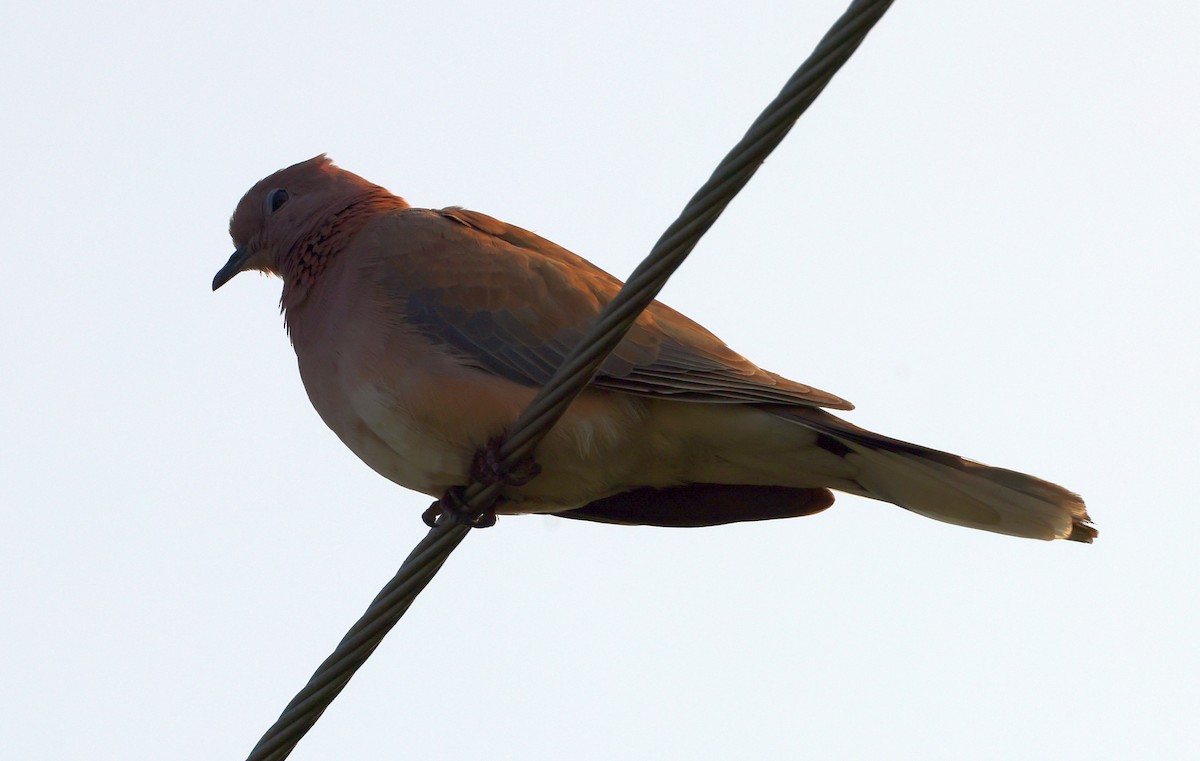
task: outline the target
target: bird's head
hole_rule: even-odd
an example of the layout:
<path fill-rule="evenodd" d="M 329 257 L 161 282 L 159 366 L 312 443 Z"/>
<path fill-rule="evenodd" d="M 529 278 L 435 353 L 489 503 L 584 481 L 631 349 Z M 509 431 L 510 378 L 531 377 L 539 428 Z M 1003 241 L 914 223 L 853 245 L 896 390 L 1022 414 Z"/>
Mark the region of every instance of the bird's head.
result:
<path fill-rule="evenodd" d="M 333 216 L 362 198 L 382 195 L 395 198 L 384 189 L 334 165 L 325 154 L 313 158 L 278 171 L 255 184 L 240 200 L 230 221 L 230 234 L 237 249 L 213 279 L 214 291 L 242 271 L 257 270 L 268 274 L 282 275 L 287 260 L 298 244 Z"/>

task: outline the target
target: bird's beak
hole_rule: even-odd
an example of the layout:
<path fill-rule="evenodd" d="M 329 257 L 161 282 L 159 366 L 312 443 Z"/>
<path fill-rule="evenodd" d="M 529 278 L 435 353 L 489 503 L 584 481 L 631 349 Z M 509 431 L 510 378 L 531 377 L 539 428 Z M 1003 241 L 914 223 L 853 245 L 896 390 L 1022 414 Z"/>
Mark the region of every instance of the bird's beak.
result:
<path fill-rule="evenodd" d="M 252 255 L 248 247 L 235 250 L 227 262 L 216 274 L 212 283 L 212 290 L 216 290 L 240 273 Z"/>

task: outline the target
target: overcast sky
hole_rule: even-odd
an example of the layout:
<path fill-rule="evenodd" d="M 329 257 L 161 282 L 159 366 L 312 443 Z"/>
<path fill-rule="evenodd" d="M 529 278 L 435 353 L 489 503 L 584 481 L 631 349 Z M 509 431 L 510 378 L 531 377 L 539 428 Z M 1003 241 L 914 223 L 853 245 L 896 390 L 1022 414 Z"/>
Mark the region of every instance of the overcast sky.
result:
<path fill-rule="evenodd" d="M 1200 13 L 1194 3 L 901 2 L 887 16 L 668 285 L 663 297 L 762 366 L 852 400 L 855 424 L 1059 482 L 1084 495 L 1101 534 L 1096 544 L 1042 543 L 961 529 L 850 496 L 819 517 L 695 530 L 611 527 L 542 517 L 509 518 L 471 536 L 297 750 L 292 759 L 1168 759 L 1194 754 L 1200 671 L 1196 559 L 1200 206 Z M 0 375 L 0 622 L 0 745 L 6 758 L 241 759 L 426 531 L 418 516 L 430 500 L 381 479 L 342 446 L 309 406 L 278 311 L 279 281 L 244 275 L 213 295 L 210 280 L 232 251 L 226 222 L 242 192 L 269 172 L 320 153 L 422 206 L 465 205 L 533 230 L 624 276 L 845 8 L 845 0 L 800 2 L 556 3 L 11 3 L 0 14 L 0 136 L 5 152 L 0 209 L 8 236 L 0 298 L 5 370 Z"/>

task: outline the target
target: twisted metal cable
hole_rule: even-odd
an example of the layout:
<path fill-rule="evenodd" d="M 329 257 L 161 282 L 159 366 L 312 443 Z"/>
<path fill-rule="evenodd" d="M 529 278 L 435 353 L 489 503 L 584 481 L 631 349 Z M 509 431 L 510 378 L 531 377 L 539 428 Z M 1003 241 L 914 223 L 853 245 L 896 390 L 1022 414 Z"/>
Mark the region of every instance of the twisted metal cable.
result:
<path fill-rule="evenodd" d="M 611 303 L 607 304 L 592 327 L 518 419 L 499 451 L 505 468 L 512 468 L 529 456 L 555 424 L 707 230 L 859 45 L 890 6 L 893 0 L 856 0 L 823 38 L 811 54 L 671 224 Z M 444 516 L 408 556 L 398 571 L 252 750 L 246 761 L 279 761 L 285 759 L 429 582 L 471 528 Z M 464 501 L 473 509 L 488 509 L 496 500 L 502 485 L 472 483 L 463 492 Z"/>
<path fill-rule="evenodd" d="M 518 419 L 500 450 L 505 467 L 511 468 L 531 454 L 548 430 L 554 425 L 649 304 L 727 206 L 846 61 L 892 2 L 855 2 L 823 38 L 820 43 L 688 203 L 676 221 L 670 225 L 615 298 L 604 309 L 593 326 Z M 474 507 L 487 506 L 500 487 L 471 486 L 464 494 Z M 489 501 L 474 502 L 476 494 Z"/>

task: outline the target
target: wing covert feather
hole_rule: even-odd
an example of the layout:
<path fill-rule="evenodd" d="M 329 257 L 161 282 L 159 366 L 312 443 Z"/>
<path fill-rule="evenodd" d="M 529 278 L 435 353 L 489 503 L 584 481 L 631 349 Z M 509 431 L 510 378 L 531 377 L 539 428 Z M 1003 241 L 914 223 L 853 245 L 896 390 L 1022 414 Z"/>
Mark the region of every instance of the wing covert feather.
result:
<path fill-rule="evenodd" d="M 621 282 L 586 260 L 530 232 L 476 212 L 451 207 L 443 210 L 409 209 L 384 214 L 368 233 L 384 254 L 380 279 L 392 298 L 405 307 L 405 322 L 430 338 L 450 347 L 466 361 L 526 386 L 544 384 L 595 319 L 603 305 L 618 293 Z M 655 300 L 599 370 L 592 386 L 634 394 L 697 402 L 801 405 L 849 409 L 853 406 L 837 397 L 758 368 L 690 319 Z"/>

